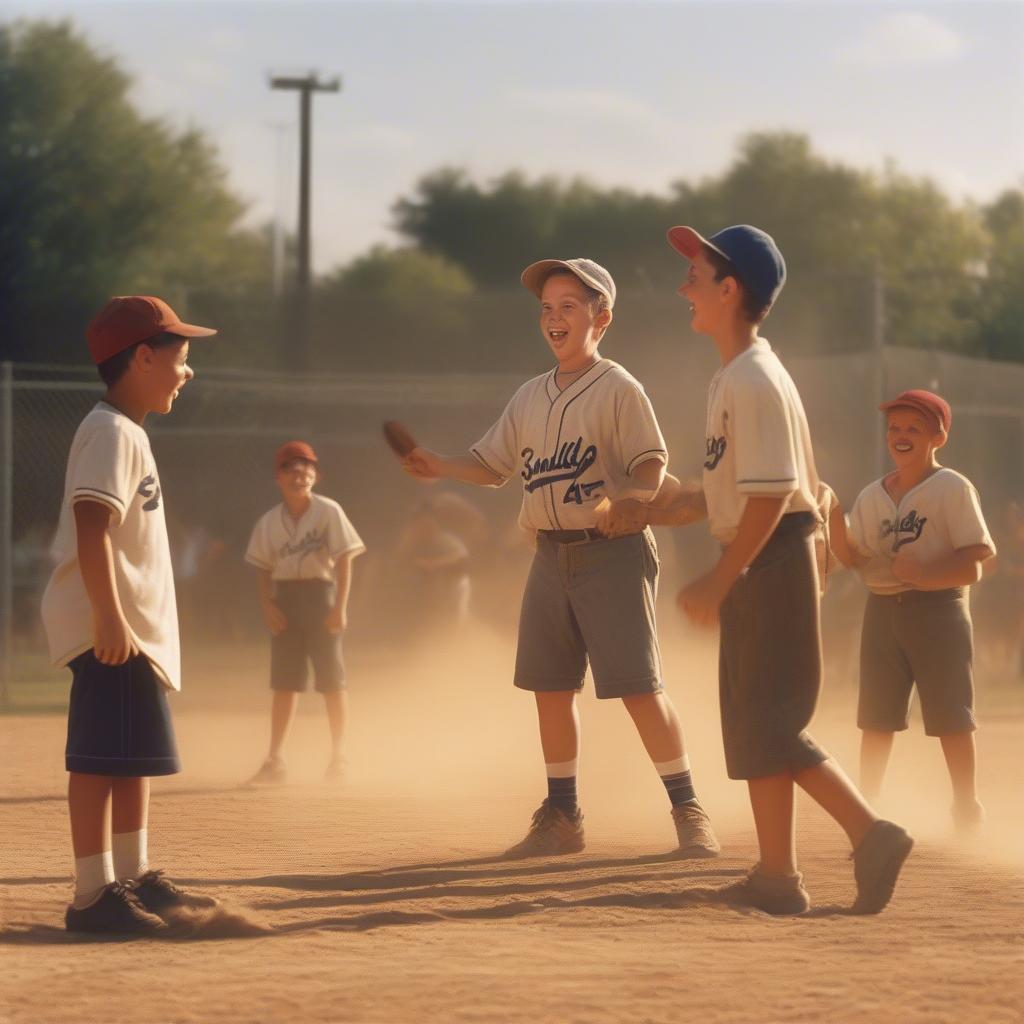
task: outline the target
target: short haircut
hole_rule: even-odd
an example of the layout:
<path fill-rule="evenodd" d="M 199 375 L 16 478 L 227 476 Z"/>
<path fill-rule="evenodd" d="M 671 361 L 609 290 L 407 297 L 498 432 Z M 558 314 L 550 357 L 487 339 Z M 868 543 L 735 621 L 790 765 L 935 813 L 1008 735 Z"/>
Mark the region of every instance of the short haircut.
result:
<path fill-rule="evenodd" d="M 127 371 L 137 348 L 144 343 L 155 350 L 172 346 L 188 340 L 184 336 L 167 332 L 163 332 L 150 338 L 140 341 L 117 353 L 97 366 L 99 375 L 108 388 L 113 386 Z"/>
<path fill-rule="evenodd" d="M 704 255 L 715 271 L 714 280 L 720 281 L 727 277 L 733 277 L 739 286 L 741 299 L 740 310 L 745 319 L 756 325 L 761 323 L 770 311 L 772 302 L 765 303 L 755 296 L 742 280 L 734 264 L 728 259 L 716 250 L 705 244 L 702 248 Z"/>
<path fill-rule="evenodd" d="M 554 267 L 544 278 L 542 285 L 555 276 L 569 276 L 579 283 L 585 294 L 588 304 L 596 307 L 597 313 L 609 308 L 609 299 L 605 294 L 590 286 L 571 270 L 561 267 Z"/>

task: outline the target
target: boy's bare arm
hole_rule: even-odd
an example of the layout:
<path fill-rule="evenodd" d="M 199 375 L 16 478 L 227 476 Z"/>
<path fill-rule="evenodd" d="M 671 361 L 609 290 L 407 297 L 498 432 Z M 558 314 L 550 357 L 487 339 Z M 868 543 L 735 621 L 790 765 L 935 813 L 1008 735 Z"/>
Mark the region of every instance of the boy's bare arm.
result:
<path fill-rule="evenodd" d="M 504 482 L 503 478 L 491 472 L 471 455 L 444 456 L 423 447 L 416 447 L 402 462 L 403 469 L 412 476 L 425 481 L 437 480 L 442 478 L 453 479 L 480 486 L 499 486 Z"/>
<path fill-rule="evenodd" d="M 663 485 L 654 499 L 647 507 L 647 517 L 650 525 L 678 526 L 690 525 L 707 518 L 707 506 L 705 496 L 700 483 L 696 481 L 682 482 L 670 474 L 666 474 Z"/>
<path fill-rule="evenodd" d="M 758 554 L 777 526 L 789 501 L 789 495 L 781 496 L 748 496 L 735 538 L 725 549 L 717 564 L 711 571 L 681 590 L 677 598 L 677 603 L 687 616 L 700 625 L 714 625 L 717 621 L 721 603 L 740 574 Z"/>
<path fill-rule="evenodd" d="M 972 585 L 980 580 L 982 575 L 982 563 L 993 556 L 993 551 L 987 544 L 978 544 L 959 549 L 947 556 L 928 563 L 919 562 L 908 552 L 902 551 L 893 559 L 892 570 L 897 579 L 919 590 L 940 590 Z"/>
<path fill-rule="evenodd" d="M 279 635 L 287 626 L 287 618 L 276 603 L 273 596 L 273 583 L 270 571 L 258 569 L 257 581 L 260 606 L 268 629 L 272 635 Z"/>
<path fill-rule="evenodd" d="M 79 568 L 93 613 L 93 645 L 96 658 L 103 664 L 118 665 L 125 663 L 137 650 L 117 593 L 112 546 L 108 530 L 112 513 L 108 506 L 93 501 L 81 500 L 74 504 Z"/>
<path fill-rule="evenodd" d="M 348 552 L 338 558 L 335 567 L 336 589 L 335 599 L 326 621 L 327 626 L 330 631 L 336 633 L 344 632 L 347 627 L 347 604 L 350 591 L 354 553 Z"/>
<path fill-rule="evenodd" d="M 632 498 L 617 500 L 598 513 L 596 524 L 601 532 L 611 537 L 638 532 L 648 525 L 681 526 L 697 522 L 707 517 L 706 501 L 699 483 L 695 482 L 682 483 L 674 476 L 663 471 L 663 465 L 650 460 L 637 469 L 650 465 L 657 468 L 660 479 L 654 498 L 646 502 Z M 655 488 L 647 488 L 652 494 Z M 655 476 L 651 472 L 651 483 Z"/>
<path fill-rule="evenodd" d="M 829 545 L 838 560 L 847 568 L 858 569 L 867 564 L 870 559 L 857 550 L 851 541 L 842 507 L 831 491 L 834 499 L 828 513 L 829 535 Z"/>

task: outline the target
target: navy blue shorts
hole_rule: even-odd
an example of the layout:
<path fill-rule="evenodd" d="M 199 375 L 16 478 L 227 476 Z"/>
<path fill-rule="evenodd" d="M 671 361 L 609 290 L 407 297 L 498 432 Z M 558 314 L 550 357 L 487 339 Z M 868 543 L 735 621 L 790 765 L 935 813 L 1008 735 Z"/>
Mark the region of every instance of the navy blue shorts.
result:
<path fill-rule="evenodd" d="M 102 665 L 91 650 L 75 658 L 69 665 L 73 678 L 69 707 L 66 752 L 66 770 L 75 773 L 122 777 L 144 777 L 176 774 L 181 770 L 165 687 L 156 674 L 148 658 L 139 653 L 120 666 Z"/>
<path fill-rule="evenodd" d="M 312 662 L 316 691 L 322 693 L 336 692 L 344 688 L 345 673 L 340 634 L 331 633 L 326 626 L 326 619 L 334 602 L 336 590 L 334 583 L 320 580 L 275 581 L 275 601 L 287 620 L 287 626 L 283 632 L 271 638 L 271 689 L 280 691 L 303 692 L 308 686 L 308 664 Z"/>

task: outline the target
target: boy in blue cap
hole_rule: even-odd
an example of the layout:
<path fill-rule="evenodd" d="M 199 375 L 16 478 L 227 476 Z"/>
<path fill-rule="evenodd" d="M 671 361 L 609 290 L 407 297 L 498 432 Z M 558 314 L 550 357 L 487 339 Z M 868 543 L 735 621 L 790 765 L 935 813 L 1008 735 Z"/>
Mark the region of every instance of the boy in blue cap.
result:
<path fill-rule="evenodd" d="M 668 242 L 691 263 L 680 293 L 689 302 L 694 331 L 712 336 L 723 364 L 710 381 L 702 493 L 712 534 L 722 545 L 722 556 L 712 570 L 680 592 L 678 604 L 691 621 L 708 627 L 721 622 L 719 677 L 723 737 L 729 777 L 747 781 L 760 849 L 760 861 L 743 880 L 723 891 L 725 898 L 775 914 L 799 914 L 811 905 L 797 866 L 794 833 L 794 782 L 801 787 L 843 827 L 853 845 L 857 891 L 854 911 L 874 914 L 886 906 L 913 841 L 902 828 L 877 818 L 841 769 L 805 731 L 815 707 L 822 675 L 818 576 L 812 537 L 821 520 L 818 508 L 818 481 L 805 413 L 793 380 L 758 330 L 785 282 L 784 258 L 769 235 L 749 225 L 737 225 L 705 239 L 691 227 L 673 227 Z M 694 520 L 694 496 L 678 491 L 656 500 L 653 508 L 635 510 L 651 523 L 680 524 Z"/>

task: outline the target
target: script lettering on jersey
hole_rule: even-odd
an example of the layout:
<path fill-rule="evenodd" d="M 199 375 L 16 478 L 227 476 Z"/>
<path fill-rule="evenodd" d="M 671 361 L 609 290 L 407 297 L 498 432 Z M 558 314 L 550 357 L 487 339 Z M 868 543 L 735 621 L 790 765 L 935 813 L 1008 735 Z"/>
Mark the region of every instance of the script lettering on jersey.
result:
<path fill-rule="evenodd" d="M 919 517 L 916 510 L 912 510 L 903 517 L 883 520 L 880 526 L 880 538 L 884 539 L 890 536 L 895 536 L 892 551 L 897 551 L 903 546 L 918 540 L 927 521 L 927 517 Z"/>
<path fill-rule="evenodd" d="M 534 448 L 525 448 L 520 452 L 524 467 L 521 474 L 526 492 L 532 492 L 541 487 L 548 487 L 560 482 L 570 481 L 563 502 L 582 504 L 584 497 L 589 498 L 593 492 L 604 485 L 604 480 L 580 482 L 580 478 L 594 465 L 598 457 L 598 448 L 592 444 L 584 448 L 582 436 L 573 441 L 563 442 L 556 451 L 547 456 L 537 457 Z"/>
<path fill-rule="evenodd" d="M 278 555 L 282 558 L 297 555 L 303 556 L 326 546 L 326 529 L 318 531 L 310 529 L 301 537 L 292 542 L 287 542 L 279 548 Z"/>
<path fill-rule="evenodd" d="M 144 477 L 137 490 L 137 493 L 148 500 L 143 503 L 142 508 L 145 511 L 152 511 L 159 508 L 161 492 L 159 485 L 153 475 L 149 474 Z"/>
<path fill-rule="evenodd" d="M 724 435 L 720 437 L 708 437 L 706 440 L 706 454 L 707 458 L 703 464 L 705 469 L 712 471 L 717 467 L 726 452 L 727 444 L 726 438 Z"/>

